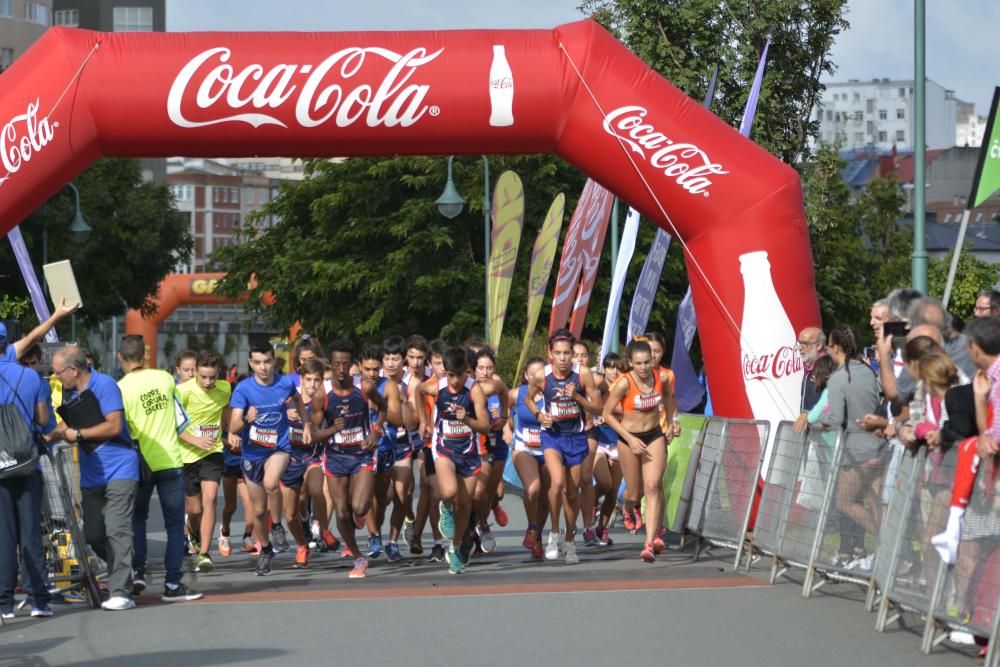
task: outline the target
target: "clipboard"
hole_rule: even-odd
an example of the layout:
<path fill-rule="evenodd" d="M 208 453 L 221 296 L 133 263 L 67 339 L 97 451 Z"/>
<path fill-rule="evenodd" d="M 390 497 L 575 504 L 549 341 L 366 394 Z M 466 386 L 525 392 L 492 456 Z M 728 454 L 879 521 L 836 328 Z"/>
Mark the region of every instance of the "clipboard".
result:
<path fill-rule="evenodd" d="M 63 260 L 43 265 L 43 271 L 53 303 L 57 307 L 64 299 L 66 307 L 72 307 L 76 306 L 82 308 L 83 304 L 70 260 Z"/>
<path fill-rule="evenodd" d="M 103 423 L 105 419 L 98 400 L 96 396 L 90 389 L 86 389 L 74 399 L 56 408 L 57 413 L 69 427 L 76 430 L 96 426 Z M 89 440 L 81 440 L 78 444 L 89 454 L 96 450 L 100 443 Z"/>

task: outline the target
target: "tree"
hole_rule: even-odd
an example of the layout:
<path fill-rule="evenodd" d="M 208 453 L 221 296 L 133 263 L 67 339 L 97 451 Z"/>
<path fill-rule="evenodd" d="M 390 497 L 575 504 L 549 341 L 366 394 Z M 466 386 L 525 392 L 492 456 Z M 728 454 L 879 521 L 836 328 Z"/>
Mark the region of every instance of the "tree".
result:
<path fill-rule="evenodd" d="M 92 230 L 89 240 L 81 246 L 75 243 L 67 230 L 74 215 L 74 196 L 68 188 L 61 190 L 20 225 L 35 266 L 41 268 L 43 224 L 48 230 L 48 258 L 50 262 L 68 258 L 73 261 L 80 290 L 85 306 L 77 316 L 86 325 L 94 325 L 129 308 L 141 308 L 149 312 L 153 309 L 149 296 L 155 293 L 159 282 L 174 270 L 179 260 L 191 252 L 192 240 L 187 218 L 174 207 L 168 187 L 144 181 L 138 160 L 104 158 L 77 176 L 74 182 L 80 191 L 81 209 Z M 5 293 L 26 294 L 24 282 L 19 273 L 0 276 L 0 287 Z M 5 266 L 15 266 L 10 244 L 4 244 L 0 253 Z"/>
<path fill-rule="evenodd" d="M 990 264 L 976 257 L 971 251 L 971 243 L 967 243 L 960 257 L 949 302 L 949 311 L 966 320 L 974 318 L 974 307 L 978 291 L 985 289 L 990 289 L 1000 281 L 1000 264 Z M 930 260 L 928 270 L 928 292 L 936 298 L 942 298 L 953 251 L 942 258 Z"/>

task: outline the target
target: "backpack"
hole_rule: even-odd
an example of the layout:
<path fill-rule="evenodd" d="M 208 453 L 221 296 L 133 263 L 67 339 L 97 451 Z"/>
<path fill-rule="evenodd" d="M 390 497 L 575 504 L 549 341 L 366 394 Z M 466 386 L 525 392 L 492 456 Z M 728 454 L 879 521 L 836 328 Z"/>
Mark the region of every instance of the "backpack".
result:
<path fill-rule="evenodd" d="M 34 472 L 38 461 L 39 449 L 36 445 L 35 432 L 26 424 L 23 416 L 14 403 L 0 405 L 0 479 L 9 479 L 31 476 Z M 15 388 L 0 373 L 0 379 L 12 389 L 15 400 L 24 405 L 17 393 L 25 371 L 23 370 Z M 29 415 L 34 413 L 29 410 Z"/>

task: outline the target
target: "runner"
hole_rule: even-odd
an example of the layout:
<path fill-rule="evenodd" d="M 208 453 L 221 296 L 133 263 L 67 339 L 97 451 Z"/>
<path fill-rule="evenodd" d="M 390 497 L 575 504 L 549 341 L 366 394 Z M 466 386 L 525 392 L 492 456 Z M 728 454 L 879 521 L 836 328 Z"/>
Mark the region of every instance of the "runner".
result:
<path fill-rule="evenodd" d="M 194 378 L 196 374 L 198 354 L 196 351 L 189 349 L 182 349 L 175 355 L 175 371 L 176 381 L 178 384 L 186 382 Z"/>
<path fill-rule="evenodd" d="M 505 466 L 509 455 L 509 444 L 502 439 L 503 430 L 507 424 L 509 389 L 495 373 L 496 364 L 494 355 L 488 347 L 482 347 L 472 358 L 476 381 L 493 393 L 487 397 L 487 407 L 491 431 L 481 438 L 482 445 L 480 450 L 482 465 L 478 474 L 473 499 L 476 537 L 483 552 L 492 553 L 496 548 L 496 540 L 490 529 L 489 520 L 490 511 L 500 503 L 497 497 Z"/>
<path fill-rule="evenodd" d="M 413 495 L 416 484 L 416 476 L 418 471 L 422 490 L 426 473 L 424 461 L 425 442 L 421 435 L 421 413 L 415 413 L 405 406 L 412 406 L 409 397 L 413 387 L 431 376 L 430 368 L 425 365 L 428 353 L 428 345 L 426 339 L 418 335 L 412 335 L 405 341 L 405 367 L 404 374 L 405 382 L 401 389 L 402 397 L 405 401 L 404 409 L 415 424 L 407 433 L 412 450 L 410 459 L 411 469 L 410 483 L 406 490 L 405 503 L 405 514 L 402 533 L 410 553 L 419 556 L 423 551 L 420 536 L 415 529 L 416 524 L 413 503 Z M 421 493 L 421 502 L 426 497 L 425 507 L 429 507 L 430 491 Z M 435 523 L 431 525 L 436 539 L 440 540 Z"/>
<path fill-rule="evenodd" d="M 532 357 L 527 360 L 523 377 L 524 383 L 509 392 L 508 404 L 514 406 L 511 410 L 511 417 L 504 429 L 504 441 L 514 444 L 514 466 L 521 480 L 524 491 L 522 497 L 528 525 L 522 545 L 538 560 L 543 557 L 542 532 L 546 519 L 549 479 L 541 446 L 541 426 L 536 416 L 529 410 L 525 401 L 529 390 L 530 378 L 543 374 L 546 363 L 541 357 Z M 545 406 L 540 396 L 536 402 L 536 408 L 540 410 Z"/>
<path fill-rule="evenodd" d="M 312 422 L 318 440 L 325 442 L 324 468 L 334 505 L 338 530 L 345 545 L 345 551 L 355 558 L 354 566 L 348 576 L 352 579 L 365 578 L 369 563 L 359 550 L 355 536 L 355 530 L 363 527 L 370 507 L 377 459 L 377 446 L 386 417 L 387 403 L 378 390 L 375 382 L 365 379 L 355 384 L 350 373 L 354 348 L 350 342 L 341 340 L 330 345 L 330 366 L 333 372 L 331 389 L 324 399 L 319 396 L 313 398 Z M 377 406 L 377 415 L 373 421 L 370 402 Z"/>
<path fill-rule="evenodd" d="M 433 378 L 419 385 L 413 396 L 414 409 L 418 409 L 421 396 L 428 396 L 434 399 L 434 444 L 433 453 L 440 496 L 440 526 L 442 535 L 451 541 L 447 556 L 450 574 L 464 573 L 465 563 L 459 553 L 471 513 L 471 501 L 481 463 L 477 433 L 489 432 L 485 395 L 482 384 L 476 383 L 469 375 L 469 360 L 465 348 L 457 347 L 448 350 L 444 355 L 445 378 Z"/>
<path fill-rule="evenodd" d="M 669 404 L 665 404 L 665 409 L 661 417 L 661 426 L 665 433 L 672 431 L 672 437 L 679 436 L 681 430 L 675 397 L 676 397 L 676 379 L 672 369 L 662 364 L 662 360 L 666 347 L 666 339 L 661 333 L 654 331 L 645 332 L 645 337 L 650 346 L 653 366 L 667 389 Z M 665 544 L 667 529 L 663 525 L 664 517 L 660 517 L 661 527 L 658 534 Z M 664 513 L 666 509 L 665 501 L 662 506 Z M 636 532 L 642 527 L 640 522 Z M 635 515 L 638 516 L 638 507 Z"/>
<path fill-rule="evenodd" d="M 541 439 L 546 468 L 550 476 L 550 484 L 548 494 L 550 518 L 552 523 L 545 554 L 547 559 L 555 560 L 563 549 L 567 565 L 579 563 L 575 545 L 575 522 L 580 509 L 579 489 L 581 484 L 582 465 L 588 454 L 587 438 L 584 430 L 587 412 L 596 413 L 601 411 L 600 397 L 589 369 L 580 367 L 572 361 L 574 338 L 566 329 L 560 329 L 549 338 L 549 355 L 552 362 L 544 368 L 542 374 L 532 376 L 526 401 L 528 408 L 538 419 L 542 426 Z M 566 531 L 564 539 L 559 530 L 559 504 L 561 495 L 565 497 Z M 540 395 L 544 400 L 544 410 L 539 411 L 535 403 Z"/>
<path fill-rule="evenodd" d="M 222 439 L 222 424 L 229 421 L 229 404 L 232 390 L 228 383 L 219 380 L 220 360 L 214 352 L 202 351 L 196 359 L 196 377 L 177 385 L 176 393 L 190 420 L 189 426 L 181 435 L 181 458 L 184 464 L 185 491 L 189 533 L 198 536 L 199 547 L 195 572 L 213 572 L 214 564 L 209 553 L 215 526 L 217 494 L 225 466 Z M 228 523 L 219 538 L 219 552 L 224 558 L 231 555 Z"/>
<path fill-rule="evenodd" d="M 617 447 L 618 435 L 604 420 L 602 415 L 594 420 L 600 420 L 598 439 L 598 448 L 594 463 L 595 491 L 595 502 L 602 497 L 604 502 L 597 508 L 598 520 L 598 539 L 600 547 L 614 544 L 609 535 L 609 524 L 617 504 L 618 494 L 623 477 Z M 626 360 L 615 353 L 609 353 L 603 361 L 603 378 L 598 383 L 606 405 L 610 388 L 628 368 Z"/>
<path fill-rule="evenodd" d="M 240 433 L 247 428 L 245 440 L 242 444 L 241 463 L 253 510 L 254 537 L 261 545 L 256 572 L 257 576 L 271 575 L 274 549 L 269 541 L 267 496 L 278 493 L 280 479 L 288 466 L 291 446 L 288 435 L 287 399 L 293 398 L 295 408 L 300 415 L 306 414 L 304 404 L 290 377 L 286 375 L 276 376 L 274 369 L 274 350 L 266 340 L 251 343 L 249 360 L 254 375 L 237 386 L 232 395 L 229 439 L 234 449 L 241 446 Z M 312 442 L 311 428 L 306 424 L 303 429 L 303 441 L 307 444 Z"/>
<path fill-rule="evenodd" d="M 366 520 L 369 533 L 367 545 L 367 556 L 371 559 L 379 558 L 383 550 L 381 530 L 384 520 L 389 497 L 392 492 L 391 473 L 394 468 L 398 426 L 402 423 L 402 416 L 398 385 L 382 374 L 383 351 L 379 345 L 366 345 L 362 350 L 360 361 L 360 377 L 355 377 L 355 384 L 359 386 L 363 379 L 375 384 L 379 393 L 385 400 L 387 413 L 383 430 L 378 441 L 377 459 L 371 504 Z M 377 411 L 373 409 L 372 422 L 377 420 Z"/>
<path fill-rule="evenodd" d="M 422 452 L 424 471 L 420 481 L 420 495 L 416 511 L 414 530 L 416 546 L 420 546 L 420 538 L 429 515 L 431 521 L 431 526 L 434 542 L 428 561 L 433 562 L 441 562 L 446 558 L 443 537 L 440 531 L 440 496 L 437 482 L 435 461 L 433 453 L 434 421 L 433 417 L 434 405 L 434 396 L 422 395 L 423 405 L 417 399 L 417 405 L 422 408 L 418 413 L 421 425 L 420 432 L 424 445 Z M 438 338 L 428 344 L 431 378 L 445 379 L 444 357 L 449 348 L 446 342 Z M 411 553 L 420 554 L 411 548 Z"/>
<path fill-rule="evenodd" d="M 666 463 L 667 444 L 673 436 L 672 430 L 665 433 L 661 426 L 661 415 L 672 408 L 669 388 L 654 369 L 649 342 L 637 337 L 625 349 L 632 370 L 621 376 L 612 387 L 603 410 L 604 421 L 620 436 L 618 453 L 626 484 L 624 510 L 626 514 L 636 509 L 640 487 L 646 494 L 646 541 L 640 556 L 645 563 L 655 562 L 655 555 L 664 551 L 665 545 L 659 533 L 663 515 L 663 494 L 662 481 Z M 621 418 L 615 413 L 620 410 Z"/>
<path fill-rule="evenodd" d="M 598 545 L 597 535 L 593 527 L 595 516 L 595 495 L 593 479 L 594 461 L 598 446 L 599 436 L 599 413 L 588 413 L 586 419 L 586 426 L 588 453 L 582 465 L 581 471 L 580 504 L 584 528 L 583 535 L 584 546 L 593 547 Z M 590 348 L 584 341 L 576 340 L 573 345 L 573 361 L 581 368 L 590 368 Z M 595 384 L 599 392 L 603 393 L 600 377 L 595 377 Z"/>
<path fill-rule="evenodd" d="M 305 414 L 299 413 L 295 407 L 289 406 L 287 413 L 289 424 L 289 440 L 291 447 L 289 464 L 280 482 L 284 514 L 293 537 L 297 544 L 294 566 L 300 568 L 308 567 L 309 547 L 303 522 L 299 519 L 300 507 L 300 495 L 308 470 L 320 466 L 322 462 L 319 456 L 319 440 L 308 444 L 303 440 L 304 424 L 312 422 L 313 398 L 322 398 L 325 408 L 325 396 L 322 390 L 324 364 L 318 359 L 310 357 L 298 366 L 296 372 L 299 382 L 299 393 L 305 406 Z"/>

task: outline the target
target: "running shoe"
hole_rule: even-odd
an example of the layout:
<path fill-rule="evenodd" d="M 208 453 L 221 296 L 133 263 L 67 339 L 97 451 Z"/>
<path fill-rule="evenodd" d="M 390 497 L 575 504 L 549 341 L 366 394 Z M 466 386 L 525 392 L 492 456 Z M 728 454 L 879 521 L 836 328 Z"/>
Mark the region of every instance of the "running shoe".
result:
<path fill-rule="evenodd" d="M 583 535 L 584 546 L 589 547 L 593 547 L 598 545 L 598 539 L 595 530 L 592 528 L 588 528 L 584 530 Z"/>
<path fill-rule="evenodd" d="M 221 556 L 227 558 L 231 556 L 232 552 L 232 547 L 230 537 L 227 535 L 222 534 L 220 526 L 220 534 L 218 540 L 218 549 Z"/>
<path fill-rule="evenodd" d="M 387 560 L 391 562 L 395 562 L 401 560 L 402 556 L 400 550 L 395 542 L 390 542 L 385 546 L 385 551 Z"/>
<path fill-rule="evenodd" d="M 340 542 L 336 536 L 329 530 L 321 530 L 319 541 L 326 550 L 336 552 L 340 547 Z"/>
<path fill-rule="evenodd" d="M 450 574 L 460 574 L 464 572 L 465 565 L 459 553 L 452 547 L 450 547 L 447 553 L 447 560 Z"/>
<path fill-rule="evenodd" d="M 626 509 L 622 512 L 623 520 L 623 524 L 626 530 L 632 533 L 636 531 L 635 516 L 632 511 Z"/>
<path fill-rule="evenodd" d="M 272 572 L 273 549 L 268 552 L 261 550 L 258 556 L 257 568 L 255 572 L 256 576 L 270 576 Z"/>
<path fill-rule="evenodd" d="M 541 539 L 536 539 L 531 550 L 531 556 L 533 559 L 542 560 L 544 553 L 542 541 Z"/>
<path fill-rule="evenodd" d="M 6 607 L 0 610 L 0 619 L 10 620 L 15 618 L 15 613 L 12 606 L 10 607 Z"/>
<path fill-rule="evenodd" d="M 203 597 L 202 593 L 187 589 L 183 583 L 179 583 L 174 588 L 169 585 L 165 585 L 164 592 L 160 599 L 164 602 L 181 602 L 197 600 Z"/>
<path fill-rule="evenodd" d="M 644 547 L 640 555 L 640 558 L 643 562 L 650 563 L 656 562 L 653 546 L 647 542 Z"/>
<path fill-rule="evenodd" d="M 652 544 L 655 554 L 658 555 L 666 550 L 665 538 L 667 530 L 662 527 L 655 537 Z"/>
<path fill-rule="evenodd" d="M 463 565 L 467 565 L 476 549 L 476 544 L 475 540 L 466 538 L 468 539 L 463 540 L 458 550 L 458 553 L 462 561 Z"/>
<path fill-rule="evenodd" d="M 847 564 L 846 569 L 851 570 L 856 570 L 860 572 L 867 573 L 871 571 L 873 566 L 874 554 L 855 554 L 854 558 Z"/>
<path fill-rule="evenodd" d="M 371 559 L 377 559 L 382 554 L 383 548 L 382 542 L 380 536 L 369 536 L 367 544 L 368 549 L 367 552 L 367 557 Z"/>
<path fill-rule="evenodd" d="M 186 537 L 188 550 L 187 551 L 188 555 L 197 555 L 200 551 L 200 538 L 196 535 L 190 534 Z"/>
<path fill-rule="evenodd" d="M 415 537 L 408 545 L 410 555 L 420 555 L 423 553 L 423 549 L 421 541 L 419 537 Z"/>
<path fill-rule="evenodd" d="M 442 562 L 445 558 L 446 554 L 443 545 L 434 543 L 428 560 L 431 562 Z"/>
<path fill-rule="evenodd" d="M 289 545 L 284 527 L 280 523 L 273 525 L 271 532 L 271 542 L 276 553 L 281 553 L 286 552 L 290 549 Z"/>
<path fill-rule="evenodd" d="M 449 540 L 454 539 L 455 533 L 455 520 L 453 508 L 448 507 L 443 501 L 439 501 L 439 508 L 440 513 L 439 524 L 439 528 L 444 538 Z"/>
<path fill-rule="evenodd" d="M 564 541 L 562 547 L 565 553 L 565 563 L 568 565 L 574 565 L 579 563 L 580 559 L 576 552 L 576 548 L 575 541 Z"/>
<path fill-rule="evenodd" d="M 402 533 L 404 541 L 412 553 L 412 545 L 416 538 L 415 533 L 415 522 L 408 518 L 404 518 L 404 521 Z"/>
<path fill-rule="evenodd" d="M 199 554 L 196 566 L 194 571 L 201 573 L 209 573 L 214 571 L 214 564 L 209 554 L 205 553 L 206 554 Z"/>
<path fill-rule="evenodd" d="M 558 557 L 561 547 L 562 538 L 561 534 L 551 531 L 549 533 L 547 546 L 546 546 L 544 555 L 547 560 L 554 560 Z"/>
<path fill-rule="evenodd" d="M 849 555 L 837 553 L 831 558 L 829 562 L 830 566 L 839 569 L 845 569 L 852 560 L 852 559 Z"/>
<path fill-rule="evenodd" d="M 344 559 L 345 558 L 354 558 L 355 556 L 352 550 L 345 544 L 342 549 L 340 553 L 340 558 Z"/>
<path fill-rule="evenodd" d="M 245 553 L 253 553 L 255 550 L 255 541 L 251 535 L 245 534 L 242 539 L 241 546 L 241 551 Z"/>
<path fill-rule="evenodd" d="M 613 540 L 610 538 L 608 528 L 602 528 L 599 533 L 598 544 L 601 546 L 610 546 L 614 544 Z"/>
<path fill-rule="evenodd" d="M 538 530 L 533 526 L 529 526 L 526 531 L 522 544 L 527 550 L 532 551 L 536 542 L 538 542 Z"/>
<path fill-rule="evenodd" d="M 293 567 L 298 568 L 308 568 L 309 550 L 307 546 L 297 546 L 296 554 Z"/>
<path fill-rule="evenodd" d="M 323 538 L 321 529 L 318 521 L 312 520 L 310 524 L 308 533 L 311 534 L 312 540 L 314 542 L 318 545 L 322 542 Z"/>
<path fill-rule="evenodd" d="M 54 616 L 52 609 L 48 604 L 38 606 L 33 606 L 30 614 L 32 618 L 46 618 Z M 11 612 L 9 619 L 13 617 L 13 613 Z M 6 615 L 5 618 L 8 618 Z"/>
<path fill-rule="evenodd" d="M 365 558 L 357 558 L 354 563 L 354 567 L 348 575 L 349 579 L 356 579 L 365 578 L 368 567 L 368 560 Z"/>
<path fill-rule="evenodd" d="M 497 545 L 496 540 L 488 525 L 477 527 L 476 532 L 479 539 L 479 543 L 483 553 L 489 554 L 496 550 Z"/>
<path fill-rule="evenodd" d="M 643 521 L 641 512 L 639 507 L 637 505 L 633 510 L 633 520 L 635 527 L 635 531 L 636 533 L 642 529 L 643 525 Z"/>
<path fill-rule="evenodd" d="M 147 586 L 146 577 L 144 568 L 139 568 L 132 571 L 132 579 L 133 583 L 132 588 L 132 594 L 136 596 L 140 595 L 144 591 Z"/>
<path fill-rule="evenodd" d="M 103 602 L 101 606 L 102 610 L 118 611 L 134 609 L 136 606 L 134 601 L 130 598 L 122 596 L 114 596 Z"/>
<path fill-rule="evenodd" d="M 498 501 L 492 508 L 497 525 L 501 527 L 507 527 L 509 520 L 509 516 Z"/>

